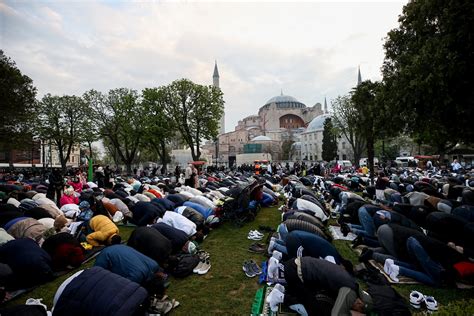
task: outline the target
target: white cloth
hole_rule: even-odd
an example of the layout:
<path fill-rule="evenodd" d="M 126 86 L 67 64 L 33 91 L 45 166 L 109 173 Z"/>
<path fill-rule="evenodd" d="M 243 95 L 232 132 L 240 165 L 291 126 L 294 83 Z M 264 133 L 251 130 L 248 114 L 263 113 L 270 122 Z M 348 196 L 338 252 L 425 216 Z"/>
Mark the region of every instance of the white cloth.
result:
<path fill-rule="evenodd" d="M 19 207 L 20 203 L 21 204 L 17 199 L 11 197 L 7 200 L 7 204 L 10 204 L 16 206 L 14 207 Z"/>
<path fill-rule="evenodd" d="M 96 188 L 99 186 L 93 182 L 87 182 L 88 187 L 92 189 L 95 188 Z"/>
<path fill-rule="evenodd" d="M 170 211 L 166 211 L 163 216 L 162 221 L 167 224 L 182 231 L 186 233 L 189 237 L 197 233 L 196 224 L 177 212 Z"/>
<path fill-rule="evenodd" d="M 180 192 L 179 193 L 179 194 L 184 196 L 186 199 L 187 200 L 188 200 L 194 197 L 195 196 L 191 193 L 186 191 L 182 191 Z"/>
<path fill-rule="evenodd" d="M 299 198 L 296 201 L 296 205 L 298 210 L 307 210 L 313 212 L 315 216 L 323 221 L 327 220 L 328 218 L 322 209 L 317 205 L 307 200 L 306 200 Z"/>
<path fill-rule="evenodd" d="M 191 193 L 193 196 L 197 196 L 202 195 L 202 192 L 194 188 L 188 186 L 184 186 L 183 185 L 181 193 L 182 191 L 183 193 L 183 191 Z"/>
<path fill-rule="evenodd" d="M 213 210 L 217 209 L 216 208 L 216 205 L 209 199 L 201 195 L 202 196 L 196 196 L 190 199 L 190 202 L 196 203 L 201 205 L 205 207 L 205 208 L 209 208 Z"/>
<path fill-rule="evenodd" d="M 67 218 L 74 218 L 74 217 L 79 215 L 81 211 L 79 208 L 80 207 L 76 204 L 66 204 L 62 206 L 60 210 L 64 213 Z"/>

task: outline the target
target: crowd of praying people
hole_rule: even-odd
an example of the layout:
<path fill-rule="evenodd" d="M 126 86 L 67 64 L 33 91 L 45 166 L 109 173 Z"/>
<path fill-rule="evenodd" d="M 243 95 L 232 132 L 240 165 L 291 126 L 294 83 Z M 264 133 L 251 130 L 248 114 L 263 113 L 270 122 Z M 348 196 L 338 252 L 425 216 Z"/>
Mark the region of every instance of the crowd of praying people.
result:
<path fill-rule="evenodd" d="M 354 312 L 369 313 L 375 306 L 374 293 L 383 292 L 393 296 L 393 304 L 401 304 L 396 292 L 388 287 L 365 291 L 359 285 L 360 270 L 340 254 L 334 245 L 329 223 L 338 225 L 343 235 L 354 234 L 353 247 L 361 251 L 359 261 L 363 263 L 379 262 L 392 282 L 398 282 L 401 277 L 408 277 L 427 285 L 437 287 L 455 287 L 457 283 L 474 284 L 473 248 L 474 226 L 474 179 L 469 172 L 448 174 L 427 170 L 391 168 L 378 173 L 372 186 L 367 174 L 361 170 L 341 174 L 315 173 L 315 166 L 309 175 L 282 165 L 258 174 L 244 166 L 241 170 L 202 172 L 190 163 L 174 181 L 164 177 L 117 176 L 107 168 L 97 167 L 94 181 L 87 181 L 85 174 L 79 171 L 65 178 L 55 170 L 45 182 L 8 181 L 0 184 L 0 299 L 7 298 L 12 291 L 29 288 L 51 281 L 61 272 L 80 267 L 95 249 L 100 249 L 92 268 L 77 271 L 58 287 L 52 307 L 53 315 L 140 315 L 149 312 L 166 313 L 179 306 L 179 302 L 165 295 L 169 274 L 182 277 L 193 273 L 204 274 L 211 270 L 210 254 L 201 249 L 199 244 L 226 216 L 225 211 L 229 205 L 234 209 L 254 207 L 254 202 L 264 207 L 278 204 L 279 196 L 285 196 L 286 203 L 280 207 L 282 221 L 268 245 L 267 281 L 273 287 L 266 300 L 272 311 L 277 311 L 281 303 L 301 315 L 349 315 Z M 126 241 L 122 238 L 120 228 L 125 225 L 135 228 Z M 95 295 L 105 298 L 98 304 Z M 232 203 L 233 198 L 246 206 Z M 240 197 L 249 194 L 244 203 Z"/>

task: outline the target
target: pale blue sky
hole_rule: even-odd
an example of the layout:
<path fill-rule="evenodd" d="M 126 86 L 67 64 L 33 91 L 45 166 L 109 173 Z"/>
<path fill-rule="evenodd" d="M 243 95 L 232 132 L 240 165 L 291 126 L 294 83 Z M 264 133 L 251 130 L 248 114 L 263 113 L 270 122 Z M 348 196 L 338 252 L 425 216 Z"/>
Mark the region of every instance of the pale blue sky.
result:
<path fill-rule="evenodd" d="M 397 26 L 397 20 L 405 1 L 391 2 L 241 2 L 159 1 L 155 2 L 35 1 L 2 1 L 0 5 L 0 46 L 6 54 L 15 60 L 21 71 L 31 77 L 38 89 L 39 97 L 47 93 L 58 94 L 80 94 L 92 88 L 104 91 L 114 88 L 123 87 L 138 89 L 168 84 L 175 79 L 188 78 L 199 84 L 211 84 L 214 62 L 217 58 L 221 78 L 220 82 L 226 103 L 226 131 L 232 131 L 238 120 L 257 111 L 267 100 L 283 91 L 310 106 L 318 102 L 323 103 L 325 95 L 330 100 L 349 91 L 356 84 L 358 64 L 364 79 L 378 80 L 383 59 L 383 39 L 388 31 Z"/>

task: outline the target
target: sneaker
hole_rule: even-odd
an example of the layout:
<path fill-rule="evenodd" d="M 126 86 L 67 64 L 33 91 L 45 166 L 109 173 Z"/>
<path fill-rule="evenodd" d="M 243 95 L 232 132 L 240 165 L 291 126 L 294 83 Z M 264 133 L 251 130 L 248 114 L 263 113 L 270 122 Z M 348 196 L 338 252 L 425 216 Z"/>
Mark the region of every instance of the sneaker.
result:
<path fill-rule="evenodd" d="M 42 300 L 42 298 L 38 299 L 30 298 L 26 300 L 25 305 L 39 305 L 44 307 L 46 311 L 48 310 L 46 305 L 41 302 Z"/>
<path fill-rule="evenodd" d="M 256 275 L 260 275 L 262 272 L 261 268 L 258 265 L 254 260 L 250 260 L 249 263 L 250 268 L 251 268 Z"/>
<path fill-rule="evenodd" d="M 438 310 L 438 304 L 436 300 L 435 300 L 433 296 L 424 296 L 424 301 L 429 312 L 433 312 Z"/>
<path fill-rule="evenodd" d="M 362 236 L 359 235 L 351 242 L 352 246 L 353 249 L 360 245 L 364 243 L 364 240 Z"/>
<path fill-rule="evenodd" d="M 193 273 L 198 273 L 201 269 L 204 264 L 204 261 L 202 260 L 201 259 L 197 266 L 193 269 Z"/>
<path fill-rule="evenodd" d="M 256 235 L 258 236 L 261 236 L 263 239 L 264 235 L 264 234 L 259 232 L 258 230 L 252 230 L 248 233 L 251 234 L 251 233 Z"/>
<path fill-rule="evenodd" d="M 399 266 L 395 265 L 393 259 L 386 259 L 384 265 L 384 271 L 389 275 L 390 279 L 391 279 L 396 282 L 399 282 L 398 276 L 399 272 Z"/>
<path fill-rule="evenodd" d="M 248 234 L 248 239 L 251 240 L 259 241 L 263 239 L 263 236 L 256 235 L 251 233 Z"/>
<path fill-rule="evenodd" d="M 418 309 L 421 307 L 421 303 L 423 302 L 425 297 L 424 296 L 422 293 L 414 290 L 415 291 L 411 291 L 410 296 L 410 305 L 416 309 Z"/>
<path fill-rule="evenodd" d="M 170 312 L 173 308 L 175 304 L 174 300 L 153 300 L 151 305 L 150 306 L 150 310 L 155 313 L 164 314 L 166 314 Z"/>
<path fill-rule="evenodd" d="M 249 262 L 247 261 L 245 261 L 242 267 L 243 271 L 244 271 L 246 276 L 250 278 L 257 276 L 249 264 Z"/>
<path fill-rule="evenodd" d="M 211 263 L 210 263 L 209 259 L 206 259 L 203 263 L 203 264 L 200 268 L 197 273 L 200 275 L 206 274 L 209 271 L 211 267 Z"/>
<path fill-rule="evenodd" d="M 209 259 L 210 255 L 209 253 L 201 250 L 202 251 L 198 251 L 197 254 L 202 262 L 203 259 L 204 260 Z"/>

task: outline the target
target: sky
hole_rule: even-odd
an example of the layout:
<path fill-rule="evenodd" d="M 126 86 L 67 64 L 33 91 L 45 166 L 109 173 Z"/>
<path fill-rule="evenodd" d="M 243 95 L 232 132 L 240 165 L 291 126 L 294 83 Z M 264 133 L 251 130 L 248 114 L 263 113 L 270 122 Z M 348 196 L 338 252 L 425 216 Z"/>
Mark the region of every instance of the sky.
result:
<path fill-rule="evenodd" d="M 224 94 L 227 132 L 232 131 L 240 119 L 253 114 L 271 98 L 281 93 L 293 96 L 308 106 L 323 102 L 326 96 L 329 105 L 334 98 L 348 93 L 356 84 L 359 65 L 363 80 L 381 80 L 380 69 L 384 58 L 383 43 L 388 31 L 398 26 L 398 17 L 407 1 L 331 2 L 204 1 L 58 1 L 15 1 L 1 0 L 0 5 L 0 48 L 17 63 L 18 68 L 32 79 L 38 90 L 38 99 L 47 93 L 59 95 L 81 95 L 90 88 L 105 92 L 111 89 L 123 87 L 139 90 L 168 84 L 177 79 L 187 78 L 199 84 L 211 85 L 215 60 L 217 61 L 220 77 L 220 86 Z"/>

